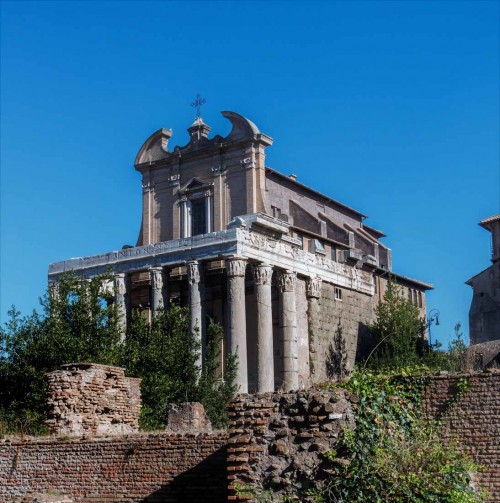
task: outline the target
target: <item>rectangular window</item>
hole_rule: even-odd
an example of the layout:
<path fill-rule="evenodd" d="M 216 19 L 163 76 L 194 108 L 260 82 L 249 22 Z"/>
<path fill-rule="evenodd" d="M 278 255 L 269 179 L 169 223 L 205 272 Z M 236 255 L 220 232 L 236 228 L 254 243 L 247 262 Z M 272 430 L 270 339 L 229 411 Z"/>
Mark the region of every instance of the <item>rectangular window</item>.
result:
<path fill-rule="evenodd" d="M 336 287 L 335 288 L 335 300 L 342 300 L 342 290 L 340 288 Z"/>
<path fill-rule="evenodd" d="M 192 231 L 191 235 L 193 236 L 206 233 L 206 204 L 204 198 L 200 198 L 198 199 L 194 199 L 190 201 L 191 205 L 191 226 Z"/>
<path fill-rule="evenodd" d="M 331 248 L 331 252 L 330 254 L 331 260 L 336 262 L 337 261 L 336 254 L 336 249 L 334 245 L 332 243 Z"/>

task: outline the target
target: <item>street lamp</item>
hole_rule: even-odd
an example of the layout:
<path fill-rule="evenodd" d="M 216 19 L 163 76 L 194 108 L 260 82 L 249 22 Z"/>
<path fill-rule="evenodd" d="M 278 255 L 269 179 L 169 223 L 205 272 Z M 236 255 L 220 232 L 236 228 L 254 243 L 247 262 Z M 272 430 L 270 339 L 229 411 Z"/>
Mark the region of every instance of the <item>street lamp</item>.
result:
<path fill-rule="evenodd" d="M 437 326 L 439 326 L 439 321 L 440 311 L 437 309 L 433 309 L 429 312 L 426 323 L 429 336 L 429 344 L 431 348 L 432 346 L 431 330 L 431 326 L 433 323 Z"/>

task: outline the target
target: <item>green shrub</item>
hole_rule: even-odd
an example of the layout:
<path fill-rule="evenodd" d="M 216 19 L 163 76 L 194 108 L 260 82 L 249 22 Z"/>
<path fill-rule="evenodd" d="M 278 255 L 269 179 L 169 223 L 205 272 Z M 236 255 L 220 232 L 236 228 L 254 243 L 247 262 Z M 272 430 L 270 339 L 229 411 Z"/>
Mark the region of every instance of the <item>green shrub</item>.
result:
<path fill-rule="evenodd" d="M 47 384 L 44 375 L 65 363 L 86 362 L 124 366 L 130 376 L 142 378 L 141 390 L 143 399 L 140 424 L 145 429 L 164 428 L 167 418 L 167 407 L 169 402 L 202 401 L 214 426 L 219 427 L 226 425 L 225 404 L 235 393 L 234 381 L 236 361 L 234 357 L 229 357 L 224 381 L 218 380 L 217 371 L 223 329 L 211 322 L 208 332 L 207 358 L 201 378 L 197 364 L 200 348 L 195 335 L 190 333 L 187 309 L 173 306 L 166 312 L 160 311 L 149 325 L 138 312 L 132 313 L 125 340 L 121 342 L 119 319 L 110 294 L 102 288 L 103 282 L 111 279 L 106 274 L 85 282 L 71 273 L 61 278 L 57 290 L 48 291 L 41 301 L 42 311 L 23 317 L 13 307 L 9 312 L 10 319 L 0 330 L 0 434 L 17 433 L 41 434 L 45 432 Z"/>
<path fill-rule="evenodd" d="M 359 397 L 359 403 L 356 408 L 356 432 L 344 432 L 339 454 L 351 460 L 348 465 L 333 465 L 334 472 L 322 494 L 323 501 L 339 503 L 356 502 L 378 503 L 387 502 L 428 502 L 471 503 L 480 502 L 484 499 L 470 487 L 470 472 L 479 469 L 466 456 L 461 454 L 452 446 L 444 446 L 439 437 L 437 424 L 423 422 L 421 418 L 421 403 L 423 390 L 428 381 L 425 368 L 420 367 L 399 373 L 377 374 L 367 371 L 356 371 L 344 386 Z"/>

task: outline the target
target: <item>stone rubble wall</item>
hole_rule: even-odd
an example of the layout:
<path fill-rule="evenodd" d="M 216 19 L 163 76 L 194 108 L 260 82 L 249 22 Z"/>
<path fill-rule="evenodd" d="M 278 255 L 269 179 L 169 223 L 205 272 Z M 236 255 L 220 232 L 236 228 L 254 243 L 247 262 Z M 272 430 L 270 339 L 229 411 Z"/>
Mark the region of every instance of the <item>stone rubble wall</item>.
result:
<path fill-rule="evenodd" d="M 48 418 L 46 422 L 49 428 L 50 433 L 62 436 L 98 436 L 130 434 L 138 431 L 138 424 L 141 407 L 140 385 L 141 379 L 125 377 L 124 369 L 105 365 L 79 363 L 63 365 L 60 369 L 47 374 L 48 386 Z"/>
<path fill-rule="evenodd" d="M 241 395 L 230 403 L 228 410 L 230 419 L 230 435 L 228 447 L 228 459 L 229 501 L 243 501 L 251 498 L 262 488 L 269 488 L 282 497 L 296 492 L 297 488 L 306 489 L 314 486 L 320 487 L 322 482 L 328 475 L 329 463 L 323 454 L 334 449 L 340 435 L 345 428 L 354 429 L 355 423 L 351 405 L 358 398 L 343 390 L 325 391 L 311 389 L 307 391 L 284 393 L 266 393 L 254 395 Z"/>
<path fill-rule="evenodd" d="M 62 493 L 76 503 L 158 503 L 162 502 L 219 503 L 227 500 L 226 453 L 227 434 L 181 435 L 158 433 L 154 434 L 138 434 L 95 439 L 85 438 L 60 439 L 44 438 L 21 441 L 0 440 L 0 503 L 32 502 L 28 495 Z"/>
<path fill-rule="evenodd" d="M 444 439 L 449 442 L 458 442 L 458 448 L 469 455 L 477 464 L 486 467 L 477 473 L 475 480 L 480 487 L 488 492 L 490 502 L 500 502 L 500 370 L 487 372 L 470 374 L 446 374 L 433 377 L 425 391 L 424 410 L 427 419 L 442 419 L 441 433 Z"/>

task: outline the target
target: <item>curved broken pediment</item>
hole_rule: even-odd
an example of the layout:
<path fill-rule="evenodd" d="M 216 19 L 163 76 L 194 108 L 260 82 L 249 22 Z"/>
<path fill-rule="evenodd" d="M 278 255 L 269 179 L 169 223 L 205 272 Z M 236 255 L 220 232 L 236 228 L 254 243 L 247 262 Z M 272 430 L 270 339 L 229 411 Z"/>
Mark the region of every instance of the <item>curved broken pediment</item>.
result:
<path fill-rule="evenodd" d="M 257 140 L 266 145 L 271 145 L 273 141 L 271 138 L 260 132 L 258 128 L 252 121 L 237 113 L 229 111 L 224 111 L 220 113 L 231 122 L 232 128 L 229 134 L 225 137 L 216 134 L 212 139 L 207 138 L 210 131 L 210 127 L 199 116 L 188 129 L 190 136 L 189 142 L 184 146 L 176 146 L 173 152 L 168 152 L 168 142 L 172 135 L 172 130 L 162 128 L 154 133 L 148 138 L 139 151 L 136 157 L 134 165 L 138 166 L 166 159 L 173 154 L 180 155 L 193 151 L 197 151 L 220 146 L 220 145 L 243 140 Z"/>
<path fill-rule="evenodd" d="M 172 135 L 172 130 L 161 128 L 150 136 L 144 143 L 138 153 L 134 162 L 135 167 L 140 164 L 154 162 L 167 157 L 169 153 L 168 150 L 168 141 Z"/>
<path fill-rule="evenodd" d="M 232 125 L 232 130 L 225 139 L 227 141 L 244 139 L 245 138 L 252 138 L 260 134 L 260 130 L 258 128 L 253 122 L 241 115 L 234 112 L 228 111 L 224 111 L 220 113 L 226 118 L 231 121 Z"/>

